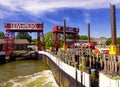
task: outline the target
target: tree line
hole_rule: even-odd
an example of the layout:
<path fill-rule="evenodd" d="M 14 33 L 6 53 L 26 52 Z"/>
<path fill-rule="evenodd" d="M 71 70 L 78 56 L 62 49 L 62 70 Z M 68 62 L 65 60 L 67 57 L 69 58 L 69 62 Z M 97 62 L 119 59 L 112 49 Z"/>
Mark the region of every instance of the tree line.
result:
<path fill-rule="evenodd" d="M 15 35 L 15 39 L 27 39 L 30 43 L 32 41 L 32 37 L 30 36 L 28 32 L 18 32 L 16 36 Z M 3 39 L 4 37 L 4 32 L 0 31 L 0 39 Z"/>
<path fill-rule="evenodd" d="M 16 36 L 14 37 L 17 39 L 26 39 L 30 42 L 28 43 L 37 44 L 37 39 L 32 39 L 32 35 L 31 37 L 28 32 L 18 32 Z M 46 42 L 46 48 L 52 47 L 52 43 L 53 45 L 52 41 L 53 33 L 52 32 L 48 32 L 43 36 L 45 37 L 44 42 L 45 44 Z M 81 40 L 88 40 L 88 36 L 84 35 L 78 35 L 77 38 Z M 106 43 L 106 45 L 110 45 L 111 43 L 111 38 L 107 38 Z M 0 30 L 0 39 L 3 39 L 4 37 L 4 32 L 1 32 Z M 68 39 L 70 39 L 75 38 L 71 35 L 66 35 L 67 40 Z M 120 37 L 117 38 L 117 43 L 120 44 Z M 61 42 L 60 41 L 61 45 L 61 47 L 63 43 Z M 60 38 L 63 38 L 62 34 Z M 104 37 L 99 37 L 102 38 L 106 38 Z M 41 41 L 41 43 L 42 43 L 42 42 Z"/>

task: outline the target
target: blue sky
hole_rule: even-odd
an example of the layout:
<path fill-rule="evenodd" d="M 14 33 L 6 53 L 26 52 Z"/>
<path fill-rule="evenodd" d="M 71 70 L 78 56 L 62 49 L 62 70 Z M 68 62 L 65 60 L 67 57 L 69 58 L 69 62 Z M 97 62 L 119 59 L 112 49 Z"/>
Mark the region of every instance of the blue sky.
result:
<path fill-rule="evenodd" d="M 120 37 L 120 0 L 0 0 L 0 31 L 5 31 L 4 28 L 4 22 L 44 22 L 44 33 L 49 32 L 47 31 L 52 31 L 52 28 L 56 25 L 63 25 L 63 21 L 65 18 L 67 22 L 67 26 L 80 28 L 80 30 L 79 34 L 82 35 L 87 35 L 87 23 L 90 23 L 91 25 L 91 36 L 94 37 L 110 37 L 111 35 L 110 15 L 110 7 L 109 3 L 116 5 L 116 11 L 117 29 L 117 36 Z M 35 34 L 31 34 L 33 35 L 34 38 L 35 36 Z"/>

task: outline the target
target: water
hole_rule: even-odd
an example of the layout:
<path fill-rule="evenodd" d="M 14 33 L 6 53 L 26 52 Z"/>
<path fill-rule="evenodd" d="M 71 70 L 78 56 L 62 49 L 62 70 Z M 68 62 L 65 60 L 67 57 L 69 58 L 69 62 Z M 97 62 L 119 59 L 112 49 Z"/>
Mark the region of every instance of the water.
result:
<path fill-rule="evenodd" d="M 17 61 L 2 65 L 0 65 L 0 87 L 59 87 L 56 82 L 54 78 L 52 73 L 47 65 L 40 61 L 32 60 L 24 60 L 20 61 Z"/>

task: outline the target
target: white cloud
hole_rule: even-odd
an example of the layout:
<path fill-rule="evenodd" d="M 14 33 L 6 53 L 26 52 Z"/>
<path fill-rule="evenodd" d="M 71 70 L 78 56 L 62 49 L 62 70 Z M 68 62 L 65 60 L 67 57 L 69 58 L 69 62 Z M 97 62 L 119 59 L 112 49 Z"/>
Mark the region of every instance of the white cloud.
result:
<path fill-rule="evenodd" d="M 85 23 L 90 23 L 90 14 L 86 13 L 84 13 L 85 18 L 83 19 L 85 19 Z"/>
<path fill-rule="evenodd" d="M 47 12 L 52 12 L 58 9 L 63 8 L 77 8 L 92 9 L 103 8 L 107 8 L 111 7 L 109 5 L 109 3 L 117 5 L 117 7 L 120 5 L 118 5 L 120 2 L 120 0 L 0 0 L 0 7 L 2 6 L 11 11 L 24 12 L 28 13 L 29 14 L 34 15 L 40 17 L 38 16 L 42 15 Z"/>
<path fill-rule="evenodd" d="M 4 18 L 4 16 L 1 12 L 0 14 L 0 18 Z"/>
<path fill-rule="evenodd" d="M 9 16 L 13 14 L 12 12 L 8 12 L 3 10 L 0 10 L 0 18 L 2 19 L 7 16 Z"/>
<path fill-rule="evenodd" d="M 51 19 L 45 17 L 41 18 L 47 21 L 52 23 L 53 24 L 61 24 L 61 22 Z"/>
<path fill-rule="evenodd" d="M 63 21 L 65 18 L 65 20 L 70 22 L 71 21 L 70 17 L 66 16 L 61 18 L 63 18 Z"/>

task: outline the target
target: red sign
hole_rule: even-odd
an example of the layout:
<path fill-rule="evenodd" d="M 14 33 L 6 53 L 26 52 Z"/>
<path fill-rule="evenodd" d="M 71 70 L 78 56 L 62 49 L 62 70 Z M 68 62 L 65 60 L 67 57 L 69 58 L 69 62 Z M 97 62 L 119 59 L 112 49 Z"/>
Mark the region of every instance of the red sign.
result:
<path fill-rule="evenodd" d="M 79 28 L 67 27 L 66 29 L 66 33 L 79 33 Z M 58 33 L 63 33 L 63 26 L 55 26 L 53 29 L 54 34 L 55 32 Z"/>
<path fill-rule="evenodd" d="M 79 28 L 77 28 L 67 27 L 66 30 L 66 32 L 71 33 L 78 33 L 79 32 Z"/>
<path fill-rule="evenodd" d="M 43 23 L 39 23 L 25 22 L 5 22 L 4 25 L 4 29 L 5 27 L 6 31 L 42 31 L 43 29 Z"/>

